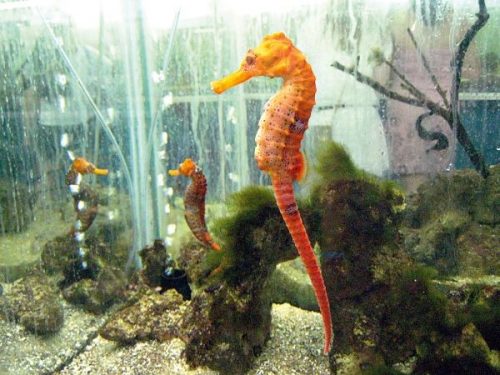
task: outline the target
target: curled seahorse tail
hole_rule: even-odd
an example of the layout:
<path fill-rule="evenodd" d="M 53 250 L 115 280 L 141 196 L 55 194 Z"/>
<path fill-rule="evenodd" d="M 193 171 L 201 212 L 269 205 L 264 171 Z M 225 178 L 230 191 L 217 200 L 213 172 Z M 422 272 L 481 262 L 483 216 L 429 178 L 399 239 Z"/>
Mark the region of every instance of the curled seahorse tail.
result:
<path fill-rule="evenodd" d="M 307 233 L 301 218 L 294 195 L 292 178 L 288 177 L 274 176 L 272 182 L 277 203 L 281 214 L 292 237 L 294 243 L 300 255 L 311 281 L 322 316 L 324 327 L 324 353 L 327 354 L 330 350 L 332 335 L 332 325 L 329 301 L 324 282 L 318 262 L 314 253 Z"/>

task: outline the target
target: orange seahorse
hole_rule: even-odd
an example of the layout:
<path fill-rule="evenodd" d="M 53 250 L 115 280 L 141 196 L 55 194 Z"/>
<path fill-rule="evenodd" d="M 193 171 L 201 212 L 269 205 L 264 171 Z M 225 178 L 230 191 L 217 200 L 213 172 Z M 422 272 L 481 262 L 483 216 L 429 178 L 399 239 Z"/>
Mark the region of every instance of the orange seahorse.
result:
<path fill-rule="evenodd" d="M 96 175 L 107 175 L 109 170 L 96 168 L 94 164 L 81 157 L 77 157 L 73 162 L 65 177 L 65 183 L 70 189 L 74 202 L 74 206 L 77 216 L 75 223 L 68 234 L 74 237 L 78 244 L 78 252 L 81 258 L 85 257 L 84 241 L 85 233 L 92 224 L 97 214 L 98 208 L 98 195 L 88 186 L 81 183 L 82 175 L 92 173 Z M 83 268 L 86 268 L 86 262 L 82 261 Z"/>
<path fill-rule="evenodd" d="M 184 197 L 185 215 L 185 219 L 189 227 L 194 235 L 199 241 L 217 251 L 221 250 L 220 246 L 213 240 L 207 229 L 205 221 L 205 197 L 207 190 L 207 181 L 202 171 L 191 158 L 187 158 L 180 164 L 178 169 L 174 170 L 169 170 L 169 174 L 173 176 L 184 175 L 192 178 L 192 182 L 186 189 Z"/>
<path fill-rule="evenodd" d="M 260 169 L 270 174 L 277 204 L 311 280 L 320 309 L 324 325 L 324 352 L 329 353 L 332 335 L 332 327 L 329 301 L 321 271 L 299 212 L 293 191 L 293 181 L 301 179 L 305 173 L 305 159 L 300 150 L 301 141 L 305 132 L 315 101 L 316 88 L 314 75 L 311 67 L 304 56 L 282 32 L 265 36 L 259 46 L 248 51 L 238 70 L 219 80 L 211 83 L 213 91 L 218 94 L 255 76 L 283 77 L 283 86 L 265 105 L 263 114 L 260 120 L 256 140 L 255 158 Z"/>

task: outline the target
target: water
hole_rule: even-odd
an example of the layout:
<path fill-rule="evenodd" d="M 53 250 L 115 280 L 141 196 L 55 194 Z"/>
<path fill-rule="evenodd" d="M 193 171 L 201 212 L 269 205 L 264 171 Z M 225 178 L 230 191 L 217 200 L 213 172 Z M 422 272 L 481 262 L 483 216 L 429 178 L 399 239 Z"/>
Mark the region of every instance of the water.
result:
<path fill-rule="evenodd" d="M 199 325 L 237 333 L 241 343 L 199 330 L 189 322 L 173 324 L 172 333 L 181 326 L 201 341 L 214 358 L 214 364 L 178 337 L 156 345 L 147 340 L 148 354 L 186 349 L 186 359 L 167 357 L 187 372 L 187 362 L 222 372 L 221 363 L 238 362 L 244 370 L 256 361 L 252 374 L 273 371 L 326 374 L 334 368 L 322 354 L 322 320 L 304 310 L 317 310 L 314 298 L 289 236 L 270 196 L 247 187 L 270 186 L 270 178 L 259 170 L 254 158 L 256 127 L 267 100 L 281 88 L 281 79 L 255 78 L 220 95 L 213 94 L 210 83 L 237 69 L 249 48 L 256 47 L 265 35 L 282 30 L 305 55 L 316 76 L 316 101 L 302 145 L 308 164 L 307 178 L 293 187 L 308 231 L 320 254 L 333 308 L 334 348 L 339 369 L 352 373 L 368 370 L 381 357 L 387 366 L 411 373 L 490 371 L 493 365 L 475 357 L 473 352 L 498 357 L 498 343 L 488 335 L 498 318 L 498 259 L 495 241 L 498 235 L 499 91 L 499 48 L 495 38 L 499 31 L 500 2 L 485 0 L 490 19 L 473 39 L 464 60 L 457 106 L 449 107 L 453 83 L 453 58 L 460 41 L 476 19 L 481 1 L 371 0 L 260 1 L 198 0 L 162 2 L 133 0 L 71 2 L 22 0 L 0 2 L 0 291 L 0 374 L 51 373 L 57 369 L 74 373 L 87 360 L 94 373 L 109 373 L 114 365 L 98 363 L 101 348 L 97 330 L 115 307 L 138 291 L 155 292 L 155 277 L 146 287 L 133 275 L 141 268 L 163 273 L 167 254 L 170 268 L 187 269 L 195 295 L 224 306 L 231 297 L 252 289 L 251 307 L 260 306 L 264 283 L 274 302 L 290 302 L 296 309 L 282 305 L 271 312 L 265 309 L 221 319 L 219 327 L 192 311 L 193 302 L 178 302 Z M 187 158 L 193 158 L 207 179 L 205 222 L 210 233 L 231 256 L 222 255 L 198 245 L 184 219 L 184 193 L 190 178 L 167 174 Z M 451 339 L 435 325 L 425 325 L 415 316 L 436 317 L 442 309 L 463 312 L 463 319 L 441 323 L 454 334 L 457 351 L 468 354 L 437 367 L 432 364 L 442 349 L 421 332 L 432 332 L 444 342 Z M 424 95 L 451 117 L 434 112 L 421 122 L 429 137 L 417 135 L 416 119 L 431 109 L 390 99 L 353 77 L 358 72 L 382 84 L 386 89 L 411 98 L 412 84 Z M 84 194 L 74 202 L 65 178 L 75 158 L 82 156 L 109 174 L 80 176 Z M 84 261 L 72 241 L 79 206 L 96 213 L 82 241 Z M 322 159 L 318 150 L 332 140 L 344 147 L 358 171 L 338 161 Z M 481 160 L 471 158 L 472 151 L 461 138 L 456 113 Z M 154 244 L 159 249 L 154 260 L 141 258 L 141 250 Z M 434 133 L 446 136 L 448 147 L 436 151 Z M 465 332 L 485 343 L 480 348 L 464 343 Z M 246 325 L 224 325 L 245 319 L 257 323 L 253 334 Z M 440 94 L 419 53 L 424 56 L 444 94 Z M 93 341 L 96 345 L 88 358 L 79 353 Z M 157 310 L 171 309 L 168 301 L 157 300 Z M 228 229 L 239 212 L 246 221 Z M 43 317 L 65 315 L 63 325 Z M 406 315 L 390 312 L 396 300 Z M 322 163 L 333 168 L 328 175 L 316 168 Z M 415 348 L 432 345 L 426 358 Z M 332 66 L 334 62 L 352 70 L 350 75 Z M 293 336 L 291 327 L 298 327 L 307 337 Z M 262 343 L 270 328 L 275 334 L 269 343 Z M 41 303 L 49 297 L 57 311 Z M 390 272 L 388 264 L 407 273 Z M 40 331 L 58 330 L 47 338 Z M 400 343 L 396 350 L 387 344 L 393 340 Z M 422 309 L 416 315 L 409 300 Z M 229 284 L 219 289 L 218 277 Z M 425 305 L 422 293 L 435 304 Z M 294 361 L 289 349 L 299 350 Z M 412 328 L 406 337 L 398 331 Z M 152 366 L 146 373 L 161 373 Z M 37 312 L 24 317 L 27 308 Z"/>

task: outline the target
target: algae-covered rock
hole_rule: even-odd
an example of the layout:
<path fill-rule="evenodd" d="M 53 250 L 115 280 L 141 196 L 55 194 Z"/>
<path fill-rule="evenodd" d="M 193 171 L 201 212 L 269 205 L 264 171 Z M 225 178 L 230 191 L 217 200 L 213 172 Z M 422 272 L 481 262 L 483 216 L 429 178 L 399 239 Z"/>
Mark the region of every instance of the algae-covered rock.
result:
<path fill-rule="evenodd" d="M 121 344 L 132 344 L 138 341 L 151 340 L 165 341 L 177 337 L 181 336 L 180 328 L 183 317 L 188 303 L 184 301 L 182 296 L 174 290 L 170 290 L 162 294 L 149 290 L 135 303 L 115 313 L 99 331 L 100 335 L 109 340 L 115 341 Z"/>
<path fill-rule="evenodd" d="M 438 267 L 442 270 L 460 270 L 466 257 L 477 267 L 487 267 L 476 257 L 468 257 L 471 251 L 488 255 L 490 270 L 496 263 L 489 244 L 496 236 L 482 225 L 482 236 L 477 234 L 478 226 L 474 221 L 485 193 L 493 190 L 484 188 L 485 182 L 474 173 L 464 172 L 438 178 L 420 189 L 405 209 L 401 191 L 393 184 L 381 181 L 357 169 L 340 146 L 329 146 L 321 157 L 319 174 L 320 179 L 313 191 L 313 204 L 321 211 L 321 230 L 319 238 L 321 253 L 322 272 L 329 293 L 334 331 L 333 352 L 355 354 L 360 372 L 363 368 L 369 373 L 398 373 L 393 364 L 412 362 L 412 368 L 433 373 L 462 373 L 460 369 L 492 369 L 491 354 L 487 345 L 491 340 L 484 327 L 492 328 L 497 305 L 491 302 L 455 304 L 447 293 L 434 283 L 439 273 L 433 269 L 420 265 L 417 261 Z M 428 367 L 433 363 L 438 363 L 441 358 L 452 358 L 460 366 L 451 368 L 456 372 L 439 372 L 447 366 Z M 494 204 L 488 203 L 485 209 L 494 211 Z M 481 243 L 476 247 L 470 245 L 476 238 Z M 473 365 L 469 366 L 474 351 L 481 354 L 472 358 Z M 339 168 L 339 173 L 329 169 L 335 165 Z M 337 367 L 332 356 L 332 370 Z M 402 221 L 407 227 L 401 229 Z M 337 163 L 331 160 L 339 157 Z"/>
<path fill-rule="evenodd" d="M 69 302 L 81 306 L 87 311 L 98 314 L 103 312 L 114 303 L 125 299 L 125 291 L 127 280 L 125 274 L 120 269 L 112 268 L 103 268 L 99 273 L 95 280 L 89 278 L 80 280 L 63 289 L 63 296 Z"/>
<path fill-rule="evenodd" d="M 311 283 L 300 260 L 296 259 L 295 260 L 281 263 L 277 265 L 276 269 L 272 274 L 266 286 L 268 290 L 273 303 L 279 304 L 282 303 L 287 303 L 305 310 L 314 311 L 319 311 L 319 309 Z"/>
<path fill-rule="evenodd" d="M 498 226 L 496 227 L 475 223 L 471 223 L 466 230 L 460 234 L 456 240 L 457 256 L 458 257 L 457 274 L 464 275 L 471 277 L 485 275 L 500 275 L 499 237 L 499 231 Z"/>
<path fill-rule="evenodd" d="M 415 373 L 447 374 L 470 374 L 493 375 L 498 374 L 499 369 L 490 364 L 490 351 L 486 343 L 474 324 L 468 323 L 457 335 L 450 337 L 436 337 L 434 345 L 436 347 L 432 353 L 417 363 Z"/>
<path fill-rule="evenodd" d="M 405 238 L 405 248 L 416 260 L 437 268 L 441 273 L 449 275 L 469 275 L 497 274 L 499 269 L 496 240 L 500 215 L 500 167 L 496 166 L 490 169 L 491 175 L 485 180 L 474 171 L 462 170 L 445 175 L 440 175 L 419 187 L 418 192 L 409 198 L 402 231 Z"/>
<path fill-rule="evenodd" d="M 500 279 L 497 277 L 476 278 L 476 279 L 466 278 L 462 279 L 458 278 L 450 280 L 442 280 L 434 281 L 436 287 L 446 295 L 449 302 L 446 319 L 449 325 L 458 326 L 463 326 L 472 322 L 481 334 L 490 349 L 495 350 L 500 350 Z"/>
<path fill-rule="evenodd" d="M 469 216 L 463 212 L 455 210 L 456 211 L 446 211 L 429 222 L 419 230 L 403 230 L 407 238 L 407 249 L 410 254 L 416 261 L 430 265 L 445 273 L 449 273 L 456 272 L 458 268 L 459 254 L 457 243 L 458 239 L 465 230 L 470 221 Z M 414 243 L 409 242 L 414 240 Z"/>
<path fill-rule="evenodd" d="M 12 286 L 9 292 L 0 297 L 0 315 L 7 319 L 13 319 L 25 327 L 29 331 L 41 335 L 50 334 L 59 331 L 63 324 L 64 320 L 63 308 L 58 293 L 57 287 L 43 274 L 38 274 L 17 280 Z"/>
<path fill-rule="evenodd" d="M 491 175 L 487 179 L 481 181 L 481 185 L 480 194 L 477 201 L 473 203 L 473 217 L 475 221 L 481 224 L 492 225 L 498 225 L 500 222 L 500 164 L 490 168 Z"/>
<path fill-rule="evenodd" d="M 462 211 L 468 214 L 471 210 L 471 206 L 482 196 L 481 191 L 483 184 L 482 178 L 475 172 L 471 170 L 460 170 L 447 174 L 437 175 L 432 179 L 418 187 L 417 193 L 408 197 L 408 206 L 406 211 L 405 224 L 410 227 L 418 228 L 442 215 L 443 213 L 451 210 L 456 211 Z"/>
<path fill-rule="evenodd" d="M 226 374 L 243 374 L 250 368 L 256 356 L 261 353 L 270 334 L 271 322 L 271 302 L 264 292 L 262 282 L 254 279 L 243 280 L 239 285 L 229 285 L 223 282 L 219 284 L 208 287 L 193 297 L 182 323 L 182 327 L 186 348 L 185 354 L 187 362 L 192 366 L 199 366 L 204 365 Z"/>
<path fill-rule="evenodd" d="M 318 173 L 321 179 L 316 182 L 316 204 L 321 211 L 321 234 L 319 239 L 322 271 L 330 298 L 330 305 L 335 306 L 339 300 L 353 298 L 375 288 L 375 281 L 372 273 L 375 256 L 386 246 L 396 247 L 400 217 L 399 209 L 403 201 L 402 193 L 393 183 L 382 181 L 356 168 L 343 147 L 333 142 L 324 144 L 319 154 Z"/>
<path fill-rule="evenodd" d="M 222 239 L 223 259 L 223 278 L 232 283 L 237 283 L 241 280 L 254 277 L 253 275 L 261 273 L 267 276 L 267 271 L 274 268 L 278 262 L 294 259 L 298 256 L 290 236 L 277 207 L 272 190 L 268 188 L 256 186 L 250 186 L 232 195 L 228 202 L 229 215 L 214 222 L 214 232 Z"/>
<path fill-rule="evenodd" d="M 372 182 L 361 180 L 338 180 L 325 187 L 321 200 L 324 211 L 322 218 L 322 236 L 320 242 L 322 265 L 322 271 L 326 279 L 326 284 L 332 298 L 331 305 L 336 300 L 362 294 L 373 287 L 373 280 L 372 269 L 374 257 L 384 245 L 395 242 L 397 234 L 397 215 L 394 210 L 394 197 Z"/>
<path fill-rule="evenodd" d="M 270 333 L 271 300 L 267 289 L 270 276 L 279 262 L 293 259 L 298 256 L 275 202 L 272 191 L 268 188 L 253 186 L 232 195 L 229 200 L 229 215 L 216 221 L 214 225 L 214 231 L 221 240 L 222 252 L 218 253 L 211 250 L 187 252 L 192 246 L 182 250 L 180 264 L 186 264 L 187 272 L 198 287 L 190 304 L 183 322 L 184 339 L 186 343 L 186 360 L 193 366 L 205 365 L 226 373 L 239 374 L 249 369 L 256 356 L 261 352 Z M 195 261 L 195 266 L 190 268 L 188 260 Z"/>

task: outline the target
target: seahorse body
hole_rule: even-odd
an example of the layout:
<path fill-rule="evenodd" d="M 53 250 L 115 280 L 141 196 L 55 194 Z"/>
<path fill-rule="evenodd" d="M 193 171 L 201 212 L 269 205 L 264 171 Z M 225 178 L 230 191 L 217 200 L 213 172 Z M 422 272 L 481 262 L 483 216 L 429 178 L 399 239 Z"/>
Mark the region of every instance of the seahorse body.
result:
<path fill-rule="evenodd" d="M 98 198 L 96 193 L 88 186 L 81 183 L 82 175 L 92 173 L 98 175 L 107 175 L 109 170 L 96 168 L 93 164 L 81 157 L 74 160 L 65 177 L 65 182 L 73 196 L 74 206 L 77 216 L 75 223 L 68 234 L 72 235 L 79 244 L 78 254 L 83 258 L 85 251 L 83 246 L 85 233 L 92 224 L 97 214 L 98 208 Z M 83 260 L 82 264 L 85 269 L 86 264 Z"/>
<path fill-rule="evenodd" d="M 192 178 L 192 182 L 186 189 L 184 197 L 185 215 L 185 219 L 194 236 L 201 242 L 210 247 L 216 251 L 220 251 L 220 247 L 212 238 L 208 231 L 205 221 L 205 198 L 207 190 L 207 181 L 202 171 L 192 160 L 188 158 L 181 164 L 177 170 L 170 170 L 169 174 L 173 176 L 184 175 Z"/>
<path fill-rule="evenodd" d="M 212 82 L 212 90 L 218 94 L 255 76 L 283 77 L 283 86 L 267 103 L 260 121 L 256 139 L 255 158 L 260 169 L 270 174 L 277 204 L 311 280 L 323 319 L 325 339 L 324 348 L 325 353 L 330 351 L 332 327 L 329 301 L 321 271 L 299 212 L 293 190 L 293 181 L 301 179 L 305 172 L 305 160 L 299 148 L 315 102 L 316 85 L 313 72 L 305 57 L 282 32 L 264 36 L 262 43 L 257 47 L 248 51 L 239 69 L 218 81 Z"/>

